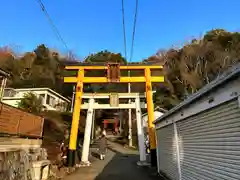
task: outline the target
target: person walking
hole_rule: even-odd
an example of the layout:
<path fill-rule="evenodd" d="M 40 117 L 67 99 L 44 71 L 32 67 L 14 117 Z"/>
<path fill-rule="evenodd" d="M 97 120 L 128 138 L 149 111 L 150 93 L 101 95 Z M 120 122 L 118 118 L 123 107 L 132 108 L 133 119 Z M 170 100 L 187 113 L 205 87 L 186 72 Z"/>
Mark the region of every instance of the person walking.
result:
<path fill-rule="evenodd" d="M 104 129 L 100 138 L 99 148 L 100 156 L 100 160 L 104 160 L 105 159 L 105 155 L 107 147 L 107 145 L 106 132 Z"/>
<path fill-rule="evenodd" d="M 62 142 L 60 146 L 60 159 L 59 159 L 60 161 L 58 166 L 59 170 L 62 166 L 67 165 L 67 159 L 68 149 L 70 134 L 69 136 L 69 131 L 70 130 L 66 129 L 65 128 Z"/>

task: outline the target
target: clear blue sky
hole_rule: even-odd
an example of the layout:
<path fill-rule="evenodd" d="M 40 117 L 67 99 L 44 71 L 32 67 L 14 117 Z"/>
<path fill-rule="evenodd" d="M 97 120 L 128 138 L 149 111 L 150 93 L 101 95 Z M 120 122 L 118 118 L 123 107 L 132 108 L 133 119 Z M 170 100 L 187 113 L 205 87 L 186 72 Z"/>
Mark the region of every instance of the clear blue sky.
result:
<path fill-rule="evenodd" d="M 232 31 L 239 31 L 240 23 L 240 0 L 143 0 L 139 0 L 139 7 L 133 61 L 139 61 L 150 56 L 160 49 L 166 49 L 172 46 L 179 46 L 193 37 L 199 37 L 212 28 L 223 28 Z M 121 0 L 42 0 L 54 22 L 70 49 L 74 51 L 79 57 L 84 57 L 91 53 L 106 49 L 110 51 L 123 53 L 123 39 L 121 9 Z M 35 48 L 39 44 L 43 43 L 52 48 L 57 49 L 62 52 L 66 51 L 64 47 L 55 36 L 46 18 L 40 8 L 36 0 L 9 0 L 1 2 L 0 14 L 1 16 L 0 41 L 0 45 L 18 45 L 20 51 L 29 51 Z M 125 0 L 125 12 L 128 54 L 130 54 L 130 50 L 134 12 L 135 0 Z"/>

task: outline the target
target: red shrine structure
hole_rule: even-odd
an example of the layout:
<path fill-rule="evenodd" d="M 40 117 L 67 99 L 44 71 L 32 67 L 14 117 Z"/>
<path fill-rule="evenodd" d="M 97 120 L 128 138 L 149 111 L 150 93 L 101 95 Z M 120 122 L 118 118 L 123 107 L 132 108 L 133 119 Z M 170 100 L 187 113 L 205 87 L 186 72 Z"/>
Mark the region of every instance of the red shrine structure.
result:
<path fill-rule="evenodd" d="M 112 129 L 114 133 L 118 133 L 119 119 L 115 118 L 111 118 L 113 119 L 103 119 L 103 123 L 104 129 L 107 129 L 105 130 L 109 129 L 109 126 L 107 125 L 111 124 L 114 126 L 110 129 Z"/>

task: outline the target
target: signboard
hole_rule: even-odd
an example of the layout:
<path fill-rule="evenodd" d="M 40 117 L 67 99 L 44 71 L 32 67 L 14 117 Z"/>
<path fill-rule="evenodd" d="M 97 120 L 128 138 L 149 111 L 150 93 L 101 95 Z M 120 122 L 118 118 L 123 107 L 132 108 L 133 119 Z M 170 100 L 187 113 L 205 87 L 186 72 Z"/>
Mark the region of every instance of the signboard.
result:
<path fill-rule="evenodd" d="M 113 107 L 118 107 L 119 105 L 119 100 L 118 93 L 111 93 L 110 96 L 110 106 Z"/>
<path fill-rule="evenodd" d="M 107 68 L 107 77 L 109 82 L 119 82 L 120 80 L 120 64 L 116 63 L 108 63 Z"/>

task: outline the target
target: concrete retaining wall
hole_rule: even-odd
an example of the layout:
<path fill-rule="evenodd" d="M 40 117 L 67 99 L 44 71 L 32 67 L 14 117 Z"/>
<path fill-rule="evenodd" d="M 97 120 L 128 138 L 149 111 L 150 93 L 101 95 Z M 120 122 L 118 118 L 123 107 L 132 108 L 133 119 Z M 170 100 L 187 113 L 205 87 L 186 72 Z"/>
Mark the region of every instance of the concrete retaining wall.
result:
<path fill-rule="evenodd" d="M 21 150 L 13 148 L 1 148 L 0 146 L 0 179 L 3 180 L 32 180 L 31 169 L 32 165 L 27 154 L 24 150 Z"/>
<path fill-rule="evenodd" d="M 42 140 L 40 139 L 30 139 L 22 138 L 6 137 L 0 137 L 0 147 L 7 146 L 13 148 L 21 148 L 25 149 L 32 148 L 40 148 L 42 144 Z"/>
<path fill-rule="evenodd" d="M 45 149 L 41 148 L 42 140 L 31 139 L 15 138 L 5 137 L 1 137 L 0 140 L 0 180 L 28 180 L 43 179 L 43 177 L 41 178 L 42 173 L 42 169 L 45 169 L 44 180 L 48 176 L 49 170 L 49 166 L 50 162 L 47 158 L 47 153 Z"/>

